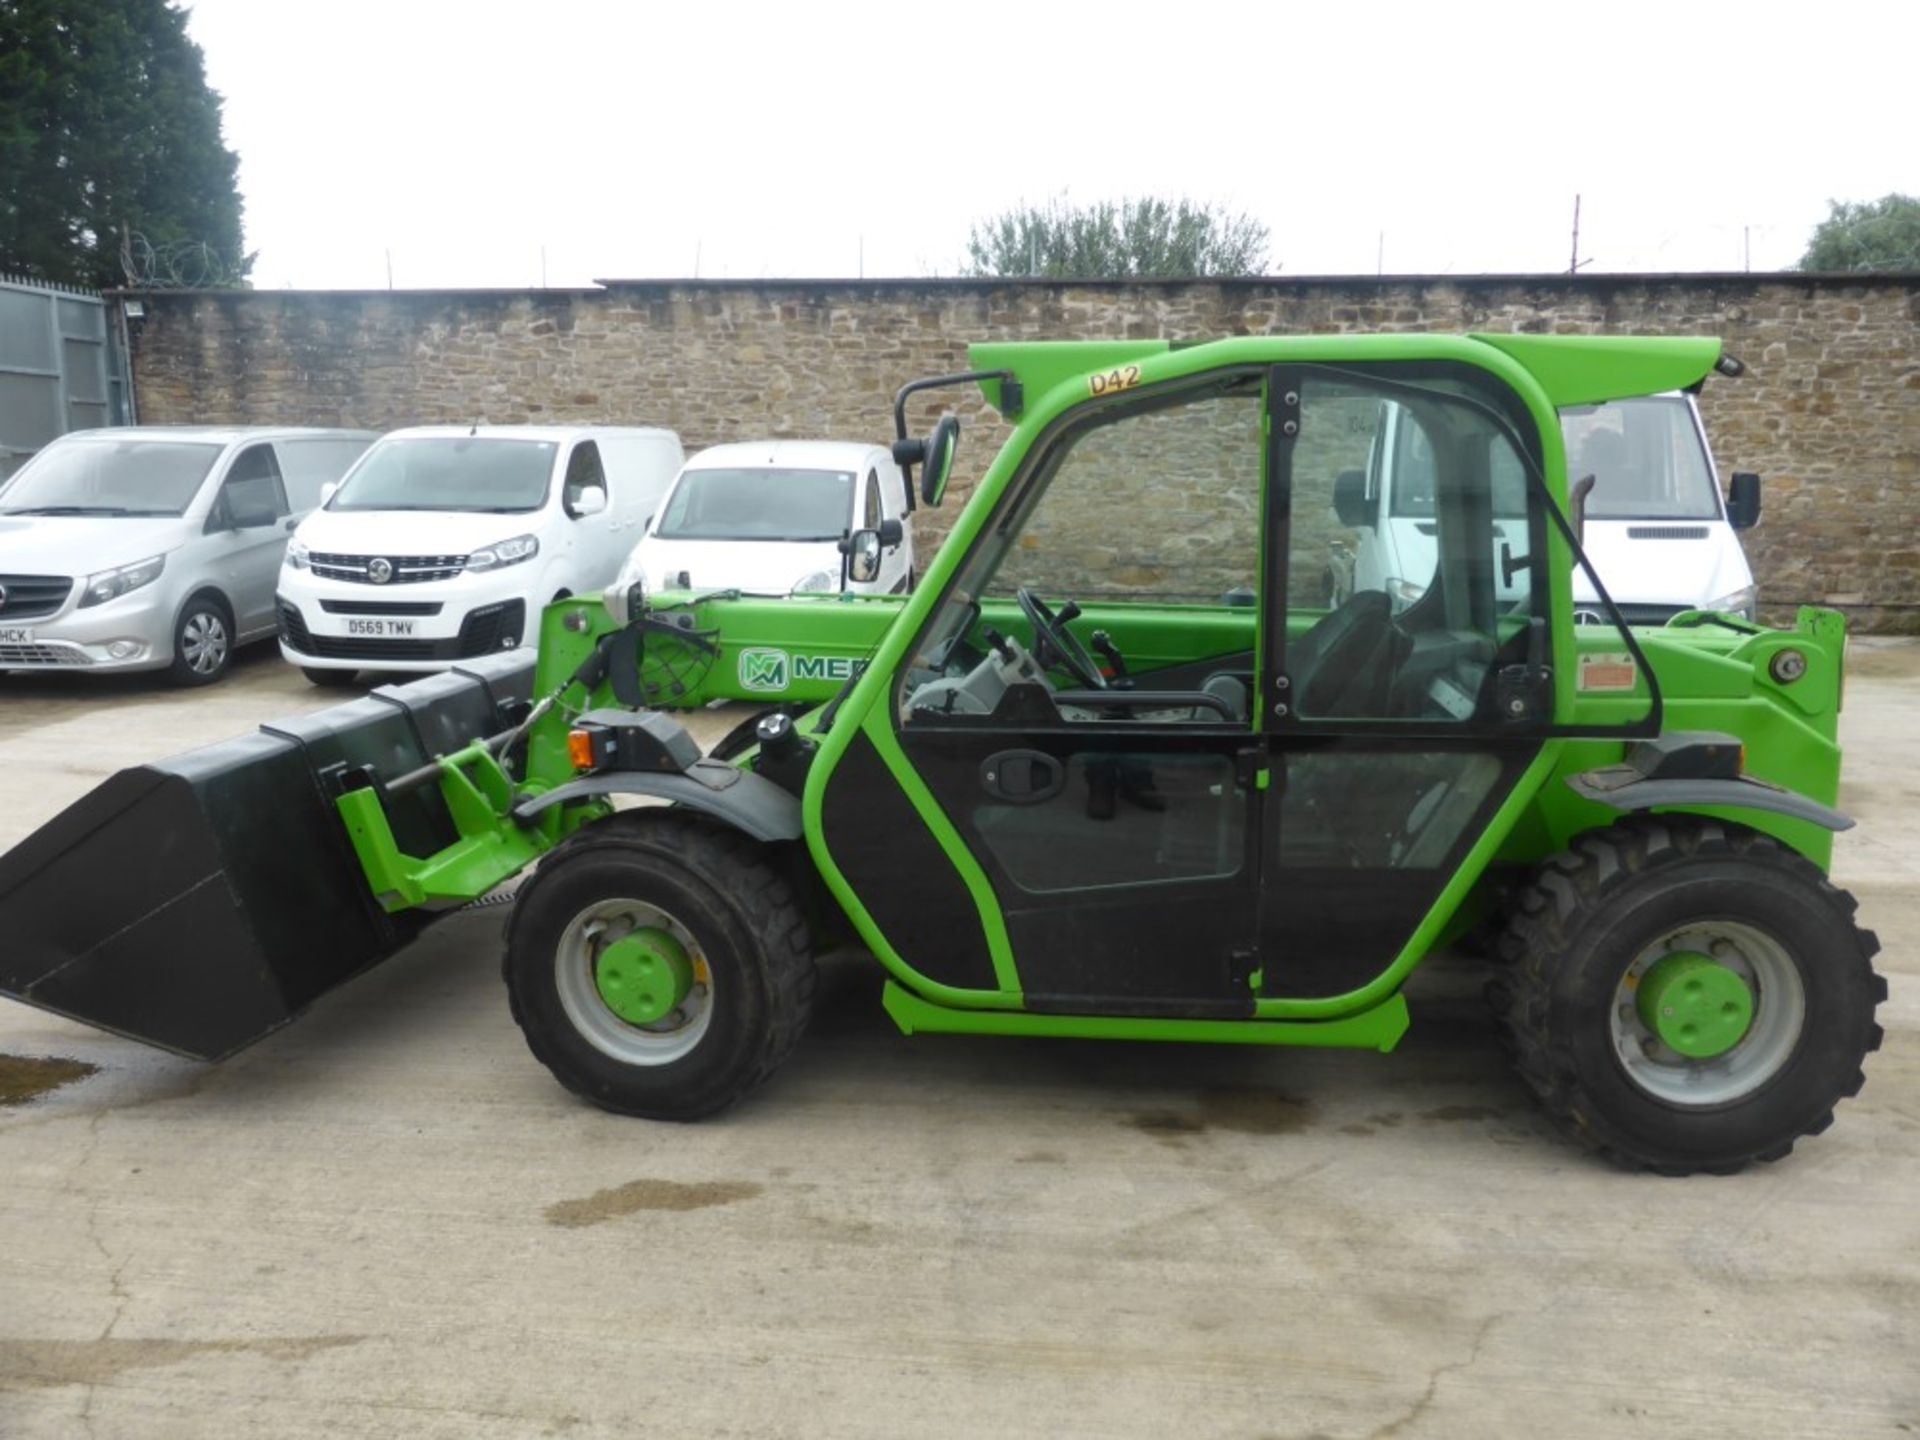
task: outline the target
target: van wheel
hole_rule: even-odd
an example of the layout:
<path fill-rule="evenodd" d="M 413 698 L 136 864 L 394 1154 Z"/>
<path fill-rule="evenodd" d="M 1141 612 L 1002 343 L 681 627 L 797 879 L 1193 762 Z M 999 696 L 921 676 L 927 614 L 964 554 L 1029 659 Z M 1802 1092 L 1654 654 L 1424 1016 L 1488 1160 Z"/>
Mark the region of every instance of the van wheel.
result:
<path fill-rule="evenodd" d="M 677 814 L 639 811 L 592 823 L 548 856 L 518 893 L 510 919 L 503 970 L 513 1015 L 534 1054 L 566 1088 L 606 1110 L 660 1120 L 689 1121 L 721 1111 L 761 1084 L 792 1053 L 809 1020 L 816 980 L 809 933 L 793 891 L 759 846 L 734 831 Z"/>
<path fill-rule="evenodd" d="M 302 673 L 309 682 L 317 687 L 329 689 L 343 689 L 358 686 L 358 672 L 349 670 L 339 670 L 302 667 Z"/>
<path fill-rule="evenodd" d="M 1831 1123 L 1834 1105 L 1862 1088 L 1862 1061 L 1883 1039 L 1874 1014 L 1888 987 L 1870 964 L 1879 942 L 1852 922 L 1856 903 L 1807 860 L 1762 834 L 1731 823 L 1674 816 L 1630 821 L 1577 839 L 1570 852 L 1546 862 L 1519 896 L 1500 949 L 1507 968 L 1488 986 L 1488 996 L 1522 1077 L 1564 1134 L 1621 1165 L 1666 1174 L 1725 1173 L 1788 1155 L 1798 1137 L 1818 1134 Z"/>
<path fill-rule="evenodd" d="M 173 638 L 173 658 L 168 674 L 172 683 L 186 687 L 207 685 L 219 680 L 231 664 L 234 632 L 231 614 L 223 601 L 212 595 L 197 595 L 188 601 L 177 620 Z"/>

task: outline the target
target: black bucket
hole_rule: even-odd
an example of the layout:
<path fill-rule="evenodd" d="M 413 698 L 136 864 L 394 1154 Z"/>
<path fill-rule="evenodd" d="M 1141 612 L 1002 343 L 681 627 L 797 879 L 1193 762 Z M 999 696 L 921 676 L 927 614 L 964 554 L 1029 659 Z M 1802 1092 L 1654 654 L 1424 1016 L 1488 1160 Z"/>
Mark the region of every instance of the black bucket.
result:
<path fill-rule="evenodd" d="M 370 893 L 333 799 L 338 768 L 370 766 L 384 782 L 506 727 L 510 704 L 528 699 L 534 666 L 519 655 L 480 658 L 406 686 L 384 687 L 343 706 L 262 727 L 258 733 L 117 773 L 0 858 L 0 994 L 171 1051 L 206 1060 L 222 1059 L 294 1018 L 317 998 L 403 947 L 433 918 L 421 912 L 386 915 Z M 422 786 L 390 798 L 395 838 L 408 853 L 429 854 L 457 838 L 436 786 Z"/>

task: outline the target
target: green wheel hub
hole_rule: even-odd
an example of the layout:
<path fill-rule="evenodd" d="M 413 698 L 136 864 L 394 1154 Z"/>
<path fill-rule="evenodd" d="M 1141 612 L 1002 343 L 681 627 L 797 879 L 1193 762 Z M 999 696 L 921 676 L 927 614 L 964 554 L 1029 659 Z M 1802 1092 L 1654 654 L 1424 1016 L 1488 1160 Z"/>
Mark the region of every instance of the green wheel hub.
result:
<path fill-rule="evenodd" d="M 1708 1059 L 1732 1051 L 1748 1033 L 1754 1017 L 1754 991 L 1742 976 L 1704 953 L 1681 951 L 1665 955 L 1650 967 L 1640 981 L 1635 997 L 1640 1020 L 1675 1052 L 1692 1059 Z"/>
<path fill-rule="evenodd" d="M 691 991 L 695 967 L 683 943 L 664 929 L 644 928 L 633 931 L 603 948 L 595 964 L 595 980 L 599 995 L 609 1010 L 628 1024 L 642 1026 L 657 1023 L 678 1008 Z"/>

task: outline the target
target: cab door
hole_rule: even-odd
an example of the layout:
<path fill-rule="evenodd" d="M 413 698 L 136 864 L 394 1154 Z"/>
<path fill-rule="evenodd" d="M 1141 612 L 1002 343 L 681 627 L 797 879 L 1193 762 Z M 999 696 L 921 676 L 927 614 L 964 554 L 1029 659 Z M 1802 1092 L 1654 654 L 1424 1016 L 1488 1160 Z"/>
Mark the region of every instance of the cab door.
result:
<path fill-rule="evenodd" d="M 1273 501 L 1282 517 L 1271 533 L 1262 688 L 1272 786 L 1259 929 L 1264 999 L 1322 1000 L 1358 991 L 1393 965 L 1552 730 L 1544 496 L 1524 478 L 1539 462 L 1538 433 L 1528 413 L 1506 385 L 1468 365 L 1409 364 L 1277 369 Z M 1368 511 L 1340 503 L 1340 476 L 1364 464 L 1370 453 L 1396 457 L 1391 503 Z M 1330 545 L 1390 556 L 1392 563 L 1328 605 L 1320 567 Z M 1421 544 L 1382 545 L 1374 527 L 1416 527 Z"/>
<path fill-rule="evenodd" d="M 208 543 L 225 592 L 233 606 L 238 638 L 247 638 L 276 628 L 274 596 L 290 528 L 288 501 L 273 444 L 262 442 L 247 446 L 235 456 L 220 487 L 208 520 Z"/>
<path fill-rule="evenodd" d="M 871 716 L 825 784 L 822 840 L 894 950 L 927 980 L 961 990 L 1018 990 L 1027 1008 L 1070 1013 L 1231 1017 L 1252 1014 L 1262 837 L 1257 718 L 1249 706 L 1262 612 L 1250 603 L 1259 585 L 1264 384 L 1257 368 L 1083 408 L 1037 449 L 922 634 L 882 716 Z M 933 814 L 911 801 L 923 786 Z"/>

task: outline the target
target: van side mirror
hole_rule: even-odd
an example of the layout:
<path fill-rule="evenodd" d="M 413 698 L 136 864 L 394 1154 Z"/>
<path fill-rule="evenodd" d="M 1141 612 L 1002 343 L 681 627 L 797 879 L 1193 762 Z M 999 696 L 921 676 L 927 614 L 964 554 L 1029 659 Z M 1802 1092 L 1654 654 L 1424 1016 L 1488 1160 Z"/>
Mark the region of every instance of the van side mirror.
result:
<path fill-rule="evenodd" d="M 273 526 L 279 518 L 279 512 L 274 498 L 269 488 L 263 484 L 248 483 L 227 488 L 224 499 L 226 521 L 233 529 L 247 529 Z"/>
<path fill-rule="evenodd" d="M 848 576 L 853 582 L 866 583 L 878 578 L 882 559 L 884 540 L 881 530 L 863 529 L 854 532 L 840 543 L 848 558 Z M 898 532 L 899 521 L 882 522 L 893 525 Z"/>
<path fill-rule="evenodd" d="M 1727 502 L 1727 516 L 1729 524 L 1736 530 L 1752 528 L 1758 523 L 1761 509 L 1761 476 L 1752 472 L 1735 472 L 1732 476 Z"/>
<path fill-rule="evenodd" d="M 882 550 L 891 550 L 897 548 L 904 540 L 904 528 L 902 522 L 895 517 L 881 521 L 877 533 Z"/>
<path fill-rule="evenodd" d="M 1333 499 L 1335 512 L 1341 523 L 1351 528 L 1371 528 L 1375 523 L 1371 505 L 1366 494 L 1366 476 L 1362 470 L 1350 470 L 1339 473 L 1335 481 Z"/>
<path fill-rule="evenodd" d="M 604 512 L 608 507 L 608 498 L 605 490 L 597 486 L 590 486 L 580 490 L 568 500 L 566 507 L 568 514 L 576 519 L 587 518 Z"/>
<path fill-rule="evenodd" d="M 323 509 L 340 489 L 340 481 L 324 482 L 320 488 L 318 505 Z"/>

